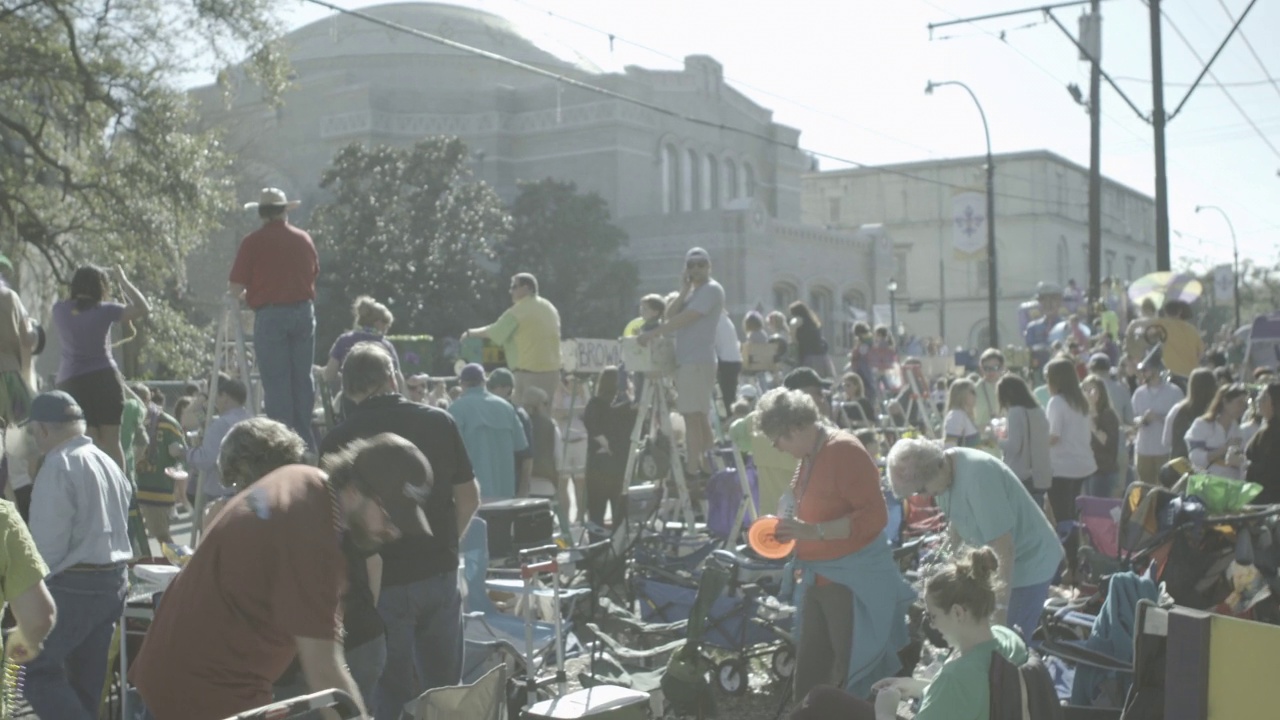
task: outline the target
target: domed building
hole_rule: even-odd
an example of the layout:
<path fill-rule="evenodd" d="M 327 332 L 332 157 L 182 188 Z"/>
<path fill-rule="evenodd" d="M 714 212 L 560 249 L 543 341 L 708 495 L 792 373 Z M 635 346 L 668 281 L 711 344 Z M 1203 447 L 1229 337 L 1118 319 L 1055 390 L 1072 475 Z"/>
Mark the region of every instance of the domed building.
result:
<path fill-rule="evenodd" d="M 709 56 L 689 56 L 677 72 L 629 66 L 622 73 L 606 73 L 574 51 L 525 32 L 506 19 L 488 12 L 444 4 L 404 2 L 364 8 L 362 13 L 474 47 L 690 117 L 743 132 L 699 124 L 373 23 L 355 16 L 336 14 L 291 32 L 284 40 L 296 75 L 279 108 L 271 107 L 238 67 L 228 70 L 223 83 L 193 90 L 205 124 L 222 128 L 243 172 L 246 192 L 271 184 L 304 201 L 296 217 L 305 228 L 307 210 L 325 199 L 318 180 L 336 151 L 350 143 L 407 145 L 433 135 L 458 135 L 471 147 L 474 173 L 508 201 L 516 197 L 518 181 L 551 178 L 575 182 L 581 191 L 599 193 L 630 238 L 628 253 L 639 265 L 642 292 L 676 290 L 686 248 L 697 245 L 708 248 L 734 316 L 752 308 L 770 309 L 800 297 L 811 302 L 827 324 L 845 319 L 844 305 L 867 308 L 873 300 L 873 239 L 850 232 L 836 232 L 801 225 L 801 177 L 809 160 L 797 149 L 799 131 L 774 122 L 771 113 L 725 83 L 721 65 Z M 214 297 L 223 289 L 217 273 L 192 274 L 200 297 Z M 235 241 L 219 241 L 208 259 L 229 266 Z M 875 255 L 881 272 L 892 273 L 893 249 L 882 246 Z M 247 216 L 236 232 L 252 229 L 254 219 Z"/>

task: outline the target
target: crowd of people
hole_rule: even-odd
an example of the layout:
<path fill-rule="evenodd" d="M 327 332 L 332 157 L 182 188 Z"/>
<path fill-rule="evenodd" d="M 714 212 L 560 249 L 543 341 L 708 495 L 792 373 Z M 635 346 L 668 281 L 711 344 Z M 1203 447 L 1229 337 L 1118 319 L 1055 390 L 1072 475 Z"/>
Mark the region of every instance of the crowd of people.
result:
<path fill-rule="evenodd" d="M 129 675 L 151 719 L 219 718 L 310 690 L 345 689 L 371 718 L 397 718 L 405 704 L 430 688 L 459 684 L 462 670 L 462 602 L 457 583 L 460 539 L 483 502 L 542 494 L 553 499 L 562 536 L 626 517 L 626 471 L 645 384 L 672 396 L 677 434 L 667 438 L 690 486 L 704 485 L 719 468 L 715 450 L 729 440 L 748 457 L 758 481 L 760 513 L 779 515 L 778 538 L 795 541 L 798 717 L 825 717 L 837 705 L 881 717 L 903 697 L 924 697 L 920 717 L 986 717 L 973 692 L 993 653 L 1020 664 L 1055 576 L 1074 567 L 1074 549 L 1059 542 L 1052 521 L 1075 518 L 1077 496 L 1115 496 L 1134 478 L 1155 485 L 1170 458 L 1185 457 L 1197 470 L 1262 484 L 1261 502 L 1280 501 L 1280 448 L 1274 415 L 1280 384 L 1264 371 L 1238 383 L 1237 371 L 1199 338 L 1186 303 L 1145 304 L 1132 321 L 1109 309 L 1086 331 L 1076 309 L 1063 318 L 1064 291 L 1043 284 L 1026 335 L 1028 364 L 1013 368 L 1000 348 L 982 351 L 972 374 L 924 375 L 920 358 L 899 353 L 897 332 L 857 322 L 847 366 L 839 372 L 817 316 L 803 301 L 769 313 L 750 311 L 734 322 L 705 248 L 686 252 L 678 290 L 641 298 L 637 318 L 621 330 L 656 357 L 670 354 L 670 371 L 642 373 L 611 366 L 583 384 L 562 371 L 560 316 L 528 272 L 511 277 L 511 306 L 491 324 L 464 333 L 503 347 L 508 368 L 466 364 L 452 381 L 403 373 L 388 332 L 395 318 L 385 305 L 367 296 L 354 301 L 352 329 L 335 340 L 323 365 L 314 365 L 317 253 L 309 235 L 287 221 L 295 202 L 268 188 L 254 204 L 263 226 L 243 239 L 229 275 L 229 305 L 254 311 L 253 354 L 265 417 L 256 417 L 253 387 L 222 373 L 208 389 L 193 382 L 173 404 L 156 389 L 123 380 L 112 356 L 112 325 L 128 326 L 148 316 L 149 302 L 120 269 L 80 268 L 50 314 L 61 345 L 56 387 L 37 394 L 31 368 L 43 335 L 13 290 L 0 284 L 0 395 L 6 437 L 0 524 L 6 557 L 3 587 L 15 624 L 5 652 L 27 666 L 26 697 L 41 718 L 95 718 L 107 673 L 108 645 L 125 603 L 128 563 L 174 541 L 171 522 L 185 512 L 206 530 L 198 549 L 159 599 L 154 620 Z M 896 679 L 908 605 L 916 599 L 883 540 L 888 518 L 885 490 L 900 498 L 928 497 L 946 518 L 957 561 L 928 579 L 923 599 L 931 620 L 957 652 L 931 684 Z M 316 382 L 333 384 L 340 396 L 335 424 L 315 424 Z M 912 341 L 919 357 L 943 352 L 939 342 Z"/>

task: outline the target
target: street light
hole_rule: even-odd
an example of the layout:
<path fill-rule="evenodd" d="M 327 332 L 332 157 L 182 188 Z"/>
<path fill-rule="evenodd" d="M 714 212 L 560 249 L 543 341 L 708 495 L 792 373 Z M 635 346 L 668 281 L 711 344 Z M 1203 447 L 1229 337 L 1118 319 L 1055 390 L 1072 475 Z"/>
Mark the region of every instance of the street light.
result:
<path fill-rule="evenodd" d="M 898 284 L 894 278 L 890 278 L 887 285 L 887 289 L 889 294 L 890 314 L 890 331 L 894 336 L 894 345 L 897 346 L 899 339 L 897 335 L 896 302 L 896 293 L 898 289 Z"/>
<path fill-rule="evenodd" d="M 1238 247 L 1236 236 L 1232 222 L 1223 209 L 1214 205 L 1197 205 L 1194 210 L 1197 214 L 1204 210 L 1213 210 L 1220 214 L 1226 222 L 1231 233 L 1233 249 L 1233 291 L 1235 323 L 1233 327 L 1233 332 L 1241 326 L 1241 302 L 1239 292 L 1239 279 L 1240 273 Z"/>
<path fill-rule="evenodd" d="M 951 85 L 959 86 L 967 92 L 976 105 L 982 121 L 986 143 L 986 197 L 987 219 L 988 287 L 989 342 L 991 347 L 999 348 L 998 329 L 997 292 L 998 288 L 995 225 L 994 192 L 994 168 L 989 129 L 984 110 L 973 91 L 964 82 L 954 81 L 944 81 L 936 82 L 929 80 L 924 92 L 931 95 L 936 87 Z"/>

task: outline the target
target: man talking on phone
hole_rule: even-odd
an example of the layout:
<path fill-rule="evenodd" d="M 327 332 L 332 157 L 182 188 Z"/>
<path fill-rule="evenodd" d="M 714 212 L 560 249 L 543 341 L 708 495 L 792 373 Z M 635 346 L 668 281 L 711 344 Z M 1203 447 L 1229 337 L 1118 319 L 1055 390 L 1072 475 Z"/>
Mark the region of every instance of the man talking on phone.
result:
<path fill-rule="evenodd" d="M 720 316 L 724 311 L 725 292 L 722 286 L 711 277 L 711 263 L 707 251 L 699 246 L 687 251 L 680 294 L 667 313 L 668 320 L 658 327 L 638 336 L 639 344 L 645 345 L 657 336 L 670 335 L 675 339 L 677 410 L 685 419 L 687 456 L 686 475 L 691 478 L 708 479 L 712 473 L 707 452 L 713 448 L 714 439 L 709 418 L 713 388 L 716 382 L 717 360 L 715 342 Z"/>

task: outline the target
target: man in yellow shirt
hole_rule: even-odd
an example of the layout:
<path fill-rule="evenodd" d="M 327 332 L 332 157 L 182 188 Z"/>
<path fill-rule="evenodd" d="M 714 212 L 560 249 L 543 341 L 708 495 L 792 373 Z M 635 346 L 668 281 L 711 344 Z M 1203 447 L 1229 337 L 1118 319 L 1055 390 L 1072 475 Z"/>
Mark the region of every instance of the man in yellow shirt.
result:
<path fill-rule="evenodd" d="M 552 398 L 560 382 L 561 359 L 560 346 L 560 317 L 554 305 L 539 295 L 537 278 L 529 273 L 519 273 L 512 277 L 510 287 L 513 304 L 493 324 L 464 332 L 462 338 L 473 337 L 486 338 L 503 347 L 508 365 L 515 377 L 513 397 L 522 398 L 527 387 L 539 387 Z"/>

